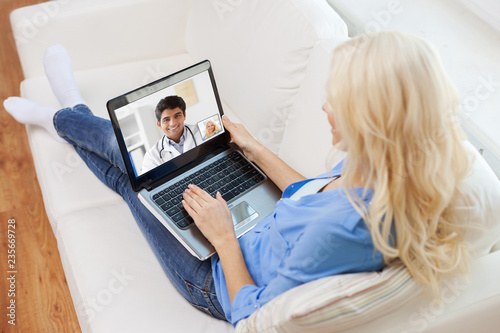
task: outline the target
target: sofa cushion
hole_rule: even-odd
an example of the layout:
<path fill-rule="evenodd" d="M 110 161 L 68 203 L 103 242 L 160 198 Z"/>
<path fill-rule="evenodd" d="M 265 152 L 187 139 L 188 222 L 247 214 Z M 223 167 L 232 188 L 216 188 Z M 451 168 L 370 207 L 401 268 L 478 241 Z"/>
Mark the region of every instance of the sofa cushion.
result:
<path fill-rule="evenodd" d="M 208 59 L 212 62 L 221 95 L 232 109 L 238 114 L 252 134 L 268 147 L 277 152 L 282 138 L 285 122 L 295 95 L 302 83 L 311 52 L 316 43 L 322 40 L 329 40 L 338 36 L 348 36 L 345 24 L 325 1 L 296 0 L 254 1 L 193 0 L 186 33 L 186 49 L 197 60 Z"/>
<path fill-rule="evenodd" d="M 480 304 L 491 295 L 499 295 L 500 286 L 497 282 L 500 277 L 500 252 L 495 252 L 473 260 L 470 272 L 467 276 L 457 275 L 444 280 L 439 299 L 426 292 L 410 278 L 406 269 L 401 266 L 388 267 L 380 273 L 376 272 L 332 276 L 311 282 L 293 289 L 277 297 L 246 319 L 239 322 L 237 326 L 237 332 L 328 332 L 363 333 L 382 332 L 389 333 L 416 332 L 439 333 L 444 326 L 450 332 L 459 332 L 462 321 L 457 321 L 457 314 L 466 314 L 470 317 L 471 309 L 477 310 Z M 490 308 L 481 307 L 485 312 L 480 314 L 483 318 L 497 316 L 498 297 L 494 299 Z M 483 331 L 494 332 L 496 327 L 484 327 Z"/>
<path fill-rule="evenodd" d="M 337 275 L 314 281 L 295 288 L 281 295 L 244 321 L 240 321 L 237 327 L 237 332 L 264 332 L 275 331 L 298 332 L 316 332 L 320 331 L 337 332 L 353 326 L 360 325 L 396 309 L 401 305 L 409 301 L 424 289 L 414 281 L 404 265 L 398 263 L 379 272 L 374 272 Z"/>
<path fill-rule="evenodd" d="M 489 254 L 473 260 L 469 274 L 465 276 L 453 276 L 443 281 L 440 298 L 435 298 L 429 293 L 421 293 L 410 301 L 402 305 L 396 310 L 380 316 L 367 323 L 348 329 L 343 333 L 371 333 L 375 332 L 394 333 L 399 333 L 403 332 L 412 333 L 422 332 L 429 333 L 456 332 L 474 332 L 471 330 L 462 328 L 467 321 L 460 316 L 466 313 L 470 314 L 481 308 L 485 312 L 481 314 L 483 318 L 495 316 L 498 318 L 498 297 L 489 308 L 479 307 L 485 302 L 500 293 L 500 285 L 498 281 L 500 277 L 500 252 Z M 492 320 L 487 325 L 475 327 L 480 332 L 496 332 L 498 327 L 498 320 Z"/>
<path fill-rule="evenodd" d="M 216 319 L 196 309 L 186 301 L 170 282 L 134 219 L 127 205 L 123 203 L 104 205 L 68 214 L 60 219 L 56 238 L 63 266 L 82 331 L 91 333 L 104 332 L 209 332 L 215 333 L 233 332 L 234 328 L 230 323 Z"/>

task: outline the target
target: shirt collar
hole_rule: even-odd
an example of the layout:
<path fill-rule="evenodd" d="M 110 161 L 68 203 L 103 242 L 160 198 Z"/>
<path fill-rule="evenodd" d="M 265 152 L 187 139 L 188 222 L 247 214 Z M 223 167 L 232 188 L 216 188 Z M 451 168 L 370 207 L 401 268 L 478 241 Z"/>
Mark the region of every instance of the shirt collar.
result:
<path fill-rule="evenodd" d="M 306 183 L 317 179 L 334 178 L 340 176 L 341 174 L 343 164 L 344 160 L 342 160 L 329 172 L 325 173 L 313 178 L 307 179 L 302 180 L 291 184 L 284 190 L 282 197 L 284 198 L 289 197 L 294 194 L 294 193 Z"/>
<path fill-rule="evenodd" d="M 169 138 L 165 135 L 165 139 L 167 144 L 171 146 L 179 145 L 182 146 L 184 144 L 186 136 L 186 128 L 184 125 L 184 128 L 182 136 L 181 135 L 179 143 L 177 143 Z"/>
<path fill-rule="evenodd" d="M 341 175 L 342 167 L 343 167 L 344 159 L 343 158 L 337 165 L 333 167 L 331 171 L 320 175 L 314 178 L 315 179 L 330 178 L 337 177 Z"/>
<path fill-rule="evenodd" d="M 179 143 L 177 143 L 166 136 L 165 135 L 165 140 L 168 146 L 175 148 L 179 153 L 181 153 L 183 152 L 183 148 L 186 138 L 186 128 L 184 125 L 184 128 L 182 136 L 181 135 Z"/>

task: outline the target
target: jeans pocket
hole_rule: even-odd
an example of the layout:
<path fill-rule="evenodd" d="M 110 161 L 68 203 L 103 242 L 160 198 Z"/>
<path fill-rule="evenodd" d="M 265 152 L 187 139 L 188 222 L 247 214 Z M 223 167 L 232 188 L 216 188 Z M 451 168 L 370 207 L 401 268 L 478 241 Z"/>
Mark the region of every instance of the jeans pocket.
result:
<path fill-rule="evenodd" d="M 218 319 L 227 320 L 223 314 L 214 306 L 213 301 L 217 296 L 210 292 L 202 289 L 186 281 L 185 280 L 186 287 L 191 297 L 190 303 L 196 308 L 201 311 L 206 313 Z"/>

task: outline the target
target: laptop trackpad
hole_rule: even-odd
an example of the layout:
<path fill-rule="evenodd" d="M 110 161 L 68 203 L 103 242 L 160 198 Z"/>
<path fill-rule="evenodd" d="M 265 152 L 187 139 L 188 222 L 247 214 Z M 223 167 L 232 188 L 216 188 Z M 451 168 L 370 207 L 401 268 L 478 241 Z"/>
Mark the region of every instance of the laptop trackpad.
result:
<path fill-rule="evenodd" d="M 242 226 L 258 217 L 260 215 L 246 202 L 244 201 L 231 208 L 230 210 L 232 214 L 233 224 L 238 228 L 242 227 Z"/>

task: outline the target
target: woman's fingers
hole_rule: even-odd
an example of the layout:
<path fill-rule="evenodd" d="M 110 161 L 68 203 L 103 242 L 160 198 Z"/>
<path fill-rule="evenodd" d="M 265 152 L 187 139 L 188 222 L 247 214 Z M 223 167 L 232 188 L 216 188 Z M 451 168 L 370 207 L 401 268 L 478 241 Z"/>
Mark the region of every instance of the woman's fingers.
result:
<path fill-rule="evenodd" d="M 231 132 L 232 129 L 234 125 L 233 124 L 230 120 L 226 115 L 223 115 L 222 118 L 223 123 L 225 128 Z"/>
<path fill-rule="evenodd" d="M 231 134 L 232 135 L 241 135 L 240 130 L 240 128 L 241 124 L 234 123 L 225 115 L 222 117 L 224 126 Z"/>
<path fill-rule="evenodd" d="M 187 189 L 183 194 L 184 201 L 190 206 L 190 208 L 196 211 L 199 211 L 201 207 L 201 203 L 197 201 L 197 196 L 192 194 L 192 192 L 189 192 Z"/>
<path fill-rule="evenodd" d="M 222 197 L 219 191 L 214 198 L 205 191 L 194 185 L 190 185 L 183 195 L 182 204 L 186 211 L 193 219 L 199 229 L 203 234 L 216 248 L 226 240 L 235 237 L 232 217 L 226 202 Z"/>
<path fill-rule="evenodd" d="M 195 185 L 190 184 L 183 194 L 184 201 L 191 209 L 199 214 L 199 213 L 204 207 L 208 207 L 211 203 L 213 204 L 215 200 L 212 196 L 202 189 Z M 226 204 L 225 200 L 221 196 L 218 192 L 219 197 L 218 200 L 222 203 Z"/>
<path fill-rule="evenodd" d="M 240 124 L 236 123 L 233 123 L 225 114 L 222 118 L 224 126 L 230 133 L 231 135 L 231 142 L 238 142 L 243 138 L 245 133 L 241 130 L 241 128 L 245 128 Z"/>
<path fill-rule="evenodd" d="M 210 201 L 208 200 L 214 199 L 207 192 L 195 185 L 189 183 L 187 193 L 193 193 L 197 199 L 198 198 L 199 198 L 205 201 Z"/>
<path fill-rule="evenodd" d="M 234 129 L 234 125 L 225 114 L 224 116 L 223 114 L 222 118 L 223 124 L 225 128 L 226 129 L 230 132 L 231 136 L 231 142 L 234 142 L 233 131 Z"/>
<path fill-rule="evenodd" d="M 224 200 L 221 193 L 217 191 L 215 199 L 217 200 L 228 210 L 230 209 L 228 208 L 226 200 Z"/>
<path fill-rule="evenodd" d="M 230 132 L 231 136 L 231 141 L 237 144 L 243 151 L 248 158 L 252 160 L 254 156 L 254 153 L 259 146 L 260 145 L 242 124 L 237 123 L 233 123 L 225 116 L 223 116 L 223 122 L 226 129 Z"/>
<path fill-rule="evenodd" d="M 188 202 L 186 198 L 183 201 L 182 199 L 182 204 L 187 213 L 194 219 L 197 218 L 198 214 L 197 213 L 191 206 Z"/>

